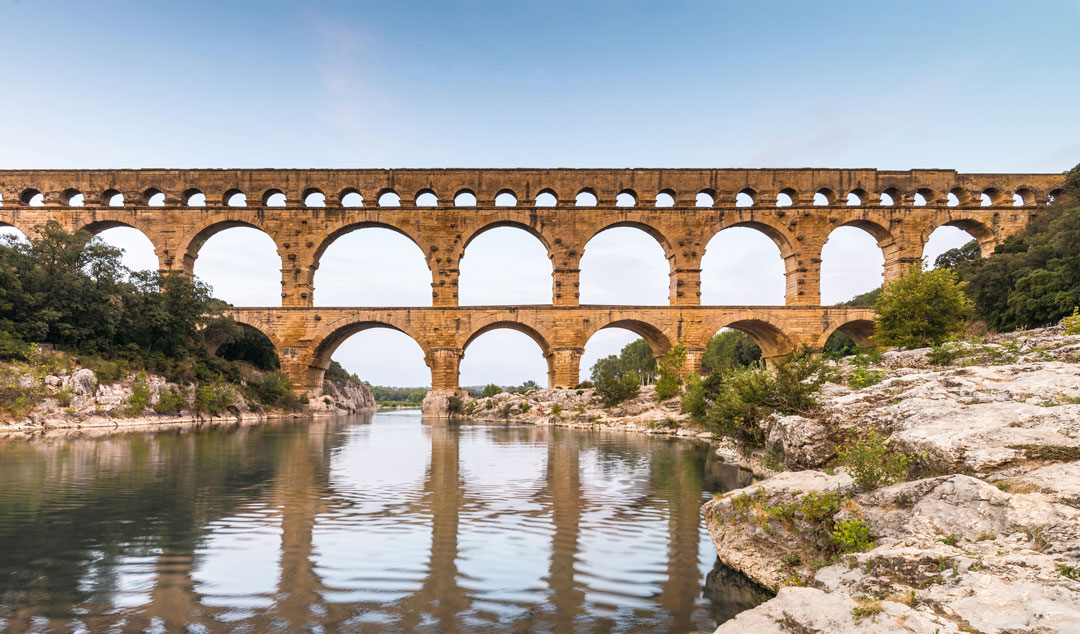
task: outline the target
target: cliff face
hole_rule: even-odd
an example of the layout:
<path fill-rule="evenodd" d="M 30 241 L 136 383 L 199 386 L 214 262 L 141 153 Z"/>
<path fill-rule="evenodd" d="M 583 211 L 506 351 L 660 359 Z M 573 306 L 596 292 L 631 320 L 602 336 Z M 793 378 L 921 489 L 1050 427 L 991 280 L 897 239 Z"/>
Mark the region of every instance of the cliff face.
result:
<path fill-rule="evenodd" d="M 345 381 L 326 379 L 323 385 L 323 396 L 310 402 L 310 406 L 313 411 L 326 411 L 331 408 L 352 413 L 371 412 L 377 410 L 377 404 L 371 388 L 364 382 Z"/>

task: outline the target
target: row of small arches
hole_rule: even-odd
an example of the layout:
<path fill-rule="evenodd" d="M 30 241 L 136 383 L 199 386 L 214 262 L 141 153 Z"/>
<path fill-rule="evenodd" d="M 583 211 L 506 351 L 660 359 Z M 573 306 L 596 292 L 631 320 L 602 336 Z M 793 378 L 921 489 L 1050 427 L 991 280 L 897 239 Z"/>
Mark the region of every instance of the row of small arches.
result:
<path fill-rule="evenodd" d="M 988 188 L 976 194 L 960 187 L 945 193 L 944 201 L 947 206 L 983 206 L 1005 205 L 1022 206 L 1036 204 L 1035 193 L 1032 189 L 1022 188 L 1010 194 L 995 188 Z M 736 207 L 768 206 L 785 207 L 804 203 L 799 192 L 790 188 L 782 189 L 773 200 L 768 196 L 747 188 L 737 193 L 734 202 Z M 811 205 L 822 206 L 844 205 L 859 206 L 873 203 L 874 197 L 864 189 L 857 188 L 839 195 L 826 187 L 816 191 L 809 201 Z M 262 193 L 259 203 L 267 207 L 286 207 L 289 203 L 284 192 L 278 189 L 269 189 Z M 134 203 L 149 206 L 166 206 L 166 194 L 158 189 L 151 188 L 144 191 Z M 893 187 L 878 194 L 876 200 L 880 206 L 906 205 L 905 194 Z M 187 189 L 181 195 L 182 206 L 201 207 L 208 204 L 205 193 L 197 189 Z M 919 189 L 911 196 L 910 205 L 923 206 L 941 203 L 936 193 L 928 189 Z M 303 191 L 302 204 L 307 207 L 326 207 L 326 195 L 320 190 L 313 188 Z M 437 207 L 440 199 L 432 189 L 425 189 L 416 193 L 412 204 L 418 207 Z M 247 194 L 239 189 L 229 189 L 222 197 L 221 204 L 225 206 L 248 206 Z M 387 188 L 376 196 L 377 207 L 400 207 L 402 200 L 398 192 Z M 359 207 L 365 204 L 359 191 L 350 188 L 340 192 L 338 199 L 342 207 Z M 20 194 L 19 203 L 30 206 L 44 206 L 44 194 L 29 187 Z M 122 207 L 127 203 L 122 192 L 110 188 L 102 193 L 101 201 L 105 206 Z M 453 205 L 459 207 L 477 206 L 477 197 L 473 191 L 464 188 L 453 196 Z M 60 203 L 69 206 L 84 206 L 85 194 L 75 189 L 69 189 L 60 194 Z M 627 189 L 616 195 L 615 207 L 635 207 L 641 200 L 635 191 Z M 533 200 L 535 207 L 555 207 L 558 203 L 557 193 L 550 189 L 544 189 Z M 496 207 L 511 207 L 519 205 L 517 196 L 511 190 L 502 190 L 493 198 Z M 584 187 L 575 197 L 575 206 L 597 206 L 598 200 L 595 191 Z M 714 207 L 717 203 L 717 194 L 710 189 L 696 193 L 695 207 Z M 677 195 L 671 190 L 662 190 L 652 202 L 654 207 L 674 207 Z M 1050 193 L 1048 200 L 1052 201 L 1060 192 L 1056 190 Z"/>

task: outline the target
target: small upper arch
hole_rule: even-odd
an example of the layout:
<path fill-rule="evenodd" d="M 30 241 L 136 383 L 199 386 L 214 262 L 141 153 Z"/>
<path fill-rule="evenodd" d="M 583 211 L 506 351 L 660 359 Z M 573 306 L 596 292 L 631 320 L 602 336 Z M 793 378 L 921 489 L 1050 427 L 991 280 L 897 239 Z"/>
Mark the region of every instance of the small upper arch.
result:
<path fill-rule="evenodd" d="M 363 206 L 363 196 L 356 188 L 348 187 L 339 192 L 339 204 L 343 207 L 359 207 Z"/>
<path fill-rule="evenodd" d="M 537 193 L 534 203 L 536 207 L 555 207 L 558 203 L 558 197 L 556 192 L 550 188 L 546 188 Z"/>
<path fill-rule="evenodd" d="M 303 204 L 307 207 L 326 207 L 326 197 L 324 192 L 317 188 L 312 187 L 304 190 L 302 194 L 302 198 Z"/>
<path fill-rule="evenodd" d="M 497 193 L 494 199 L 495 206 L 500 207 L 517 207 L 518 201 L 516 194 L 512 189 L 504 188 Z"/>
<path fill-rule="evenodd" d="M 466 188 L 458 191 L 454 196 L 454 205 L 457 207 L 475 207 L 477 204 L 477 198 L 475 192 L 470 189 Z"/>

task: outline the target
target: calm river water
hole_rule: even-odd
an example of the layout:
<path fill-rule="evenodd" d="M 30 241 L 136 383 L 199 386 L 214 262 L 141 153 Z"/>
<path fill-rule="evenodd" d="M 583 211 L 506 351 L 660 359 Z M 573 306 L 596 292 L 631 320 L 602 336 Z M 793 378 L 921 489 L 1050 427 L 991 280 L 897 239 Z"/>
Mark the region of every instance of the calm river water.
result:
<path fill-rule="evenodd" d="M 714 493 L 748 484 L 749 474 L 717 459 L 706 443 L 545 427 L 423 424 L 417 411 L 192 430 L 0 439 L 0 631 L 379 632 L 679 632 L 708 629 L 766 597 L 720 565 L 699 516 L 699 506 Z"/>

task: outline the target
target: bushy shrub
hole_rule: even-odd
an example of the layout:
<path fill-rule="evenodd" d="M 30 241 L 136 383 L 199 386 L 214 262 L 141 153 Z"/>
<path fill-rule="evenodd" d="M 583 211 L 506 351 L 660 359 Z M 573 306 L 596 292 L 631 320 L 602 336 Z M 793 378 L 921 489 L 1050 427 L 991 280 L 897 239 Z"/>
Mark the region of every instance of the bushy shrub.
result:
<path fill-rule="evenodd" d="M 687 357 L 687 352 L 685 346 L 679 343 L 663 356 L 659 365 L 659 376 L 655 388 L 656 397 L 660 402 L 678 395 L 682 382 L 682 374 L 684 370 Z"/>
<path fill-rule="evenodd" d="M 839 447 L 839 462 L 848 468 L 856 484 L 865 489 L 873 489 L 904 480 L 917 461 L 915 457 L 893 449 L 889 440 L 874 428 L 870 428 L 861 436 Z"/>
<path fill-rule="evenodd" d="M 593 366 L 591 379 L 598 396 L 606 407 L 611 407 L 637 395 L 640 390 L 640 378 L 634 370 L 626 371 L 616 356 L 610 356 L 598 360 Z"/>
<path fill-rule="evenodd" d="M 704 421 L 717 432 L 753 447 L 762 446 L 765 439 L 761 423 L 772 413 L 808 415 L 817 407 L 816 395 L 829 375 L 824 362 L 804 347 L 775 361 L 775 371 L 771 371 L 761 364 L 728 373 L 703 381 L 704 399 L 710 403 Z M 709 391 L 709 385 L 716 387 Z"/>
<path fill-rule="evenodd" d="M 961 330 L 965 321 L 972 313 L 972 302 L 964 294 L 964 284 L 958 281 L 956 273 L 947 267 L 924 272 L 920 263 L 911 266 L 901 278 L 886 283 L 874 307 L 876 313 L 874 341 L 879 345 L 915 348 L 938 343 Z"/>
<path fill-rule="evenodd" d="M 136 416 L 140 414 L 150 405 L 151 395 L 146 373 L 141 371 L 136 377 L 132 384 L 132 392 L 128 399 L 125 413 L 129 416 Z"/>
<path fill-rule="evenodd" d="M 1080 308 L 1074 307 L 1073 312 L 1068 316 L 1063 319 L 1062 324 L 1065 330 L 1065 334 L 1070 335 L 1080 335 Z"/>
<path fill-rule="evenodd" d="M 173 390 L 163 390 L 159 395 L 158 399 L 153 408 L 156 413 L 161 415 L 178 414 L 187 407 L 187 398 L 183 393 Z"/>
<path fill-rule="evenodd" d="M 869 526 L 861 520 L 855 519 L 847 519 L 836 522 L 830 535 L 831 542 L 841 554 L 859 552 L 864 552 L 873 546 L 872 538 Z"/>

